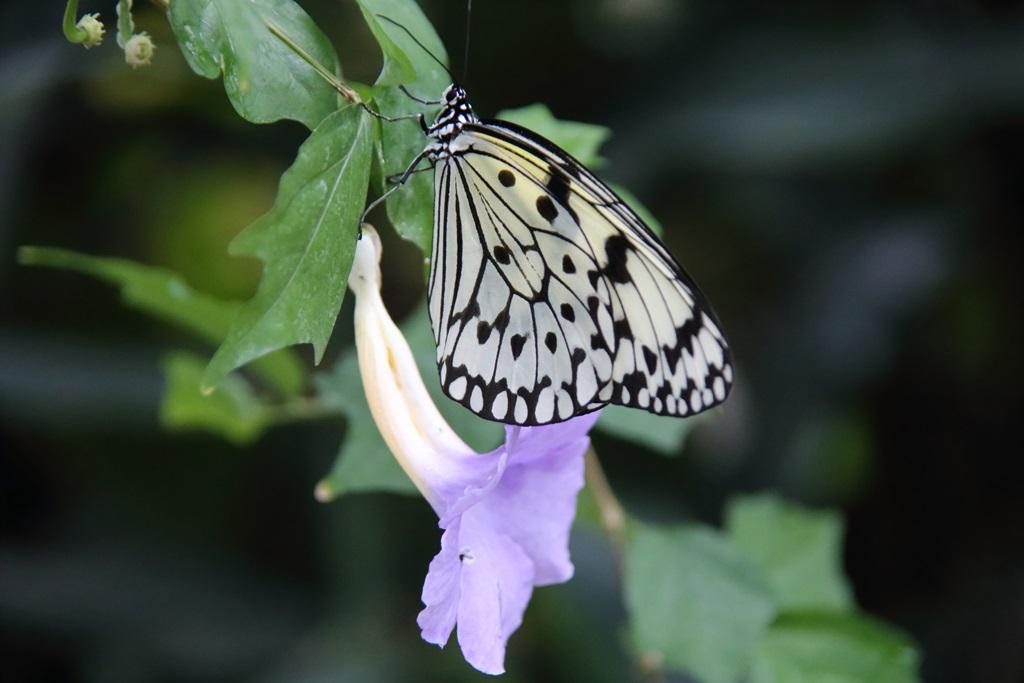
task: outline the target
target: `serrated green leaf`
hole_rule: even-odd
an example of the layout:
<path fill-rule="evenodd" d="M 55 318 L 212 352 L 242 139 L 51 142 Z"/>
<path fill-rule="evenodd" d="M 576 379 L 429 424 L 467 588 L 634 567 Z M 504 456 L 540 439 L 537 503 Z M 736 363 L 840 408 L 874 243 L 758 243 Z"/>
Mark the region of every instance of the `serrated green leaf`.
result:
<path fill-rule="evenodd" d="M 610 130 L 603 126 L 580 122 L 556 119 L 546 105 L 536 103 L 517 109 L 503 110 L 497 114 L 497 118 L 515 123 L 551 141 L 589 168 L 599 168 L 604 162 L 597 152 L 610 135 Z"/>
<path fill-rule="evenodd" d="M 204 387 L 214 386 L 232 370 L 273 350 L 300 343 L 312 343 L 316 362 L 321 359 L 343 299 L 354 252 L 358 220 L 364 204 L 369 180 L 370 157 L 376 128 L 370 116 L 353 105 L 328 116 L 300 148 L 296 161 L 282 177 L 274 208 L 242 232 L 231 244 L 231 253 L 256 256 L 265 263 L 257 294 L 240 309 L 225 340 L 212 359 L 204 376 Z"/>
<path fill-rule="evenodd" d="M 172 431 L 185 431 L 200 430 L 213 432 L 239 445 L 250 443 L 263 433 L 273 420 L 274 410 L 255 395 L 245 379 L 236 375 L 228 377 L 212 394 L 204 395 L 200 392 L 200 382 L 207 360 L 189 352 L 175 352 L 166 355 L 162 364 L 166 383 L 160 409 L 160 420 L 163 427 Z"/>
<path fill-rule="evenodd" d="M 625 598 L 633 642 L 643 656 L 663 663 L 664 667 L 689 673 L 705 683 L 734 683 L 748 670 L 756 647 L 776 611 L 771 589 L 757 569 L 720 535 L 706 528 L 687 526 L 674 528 L 638 527 L 628 543 L 624 579 Z"/>
<path fill-rule="evenodd" d="M 868 617 L 830 613 L 795 613 L 783 615 L 773 623 L 759 645 L 749 680 L 753 683 L 915 683 L 919 680 L 918 671 L 919 656 L 913 644 L 907 637 L 888 626 Z"/>
<path fill-rule="evenodd" d="M 331 499 L 346 493 L 369 491 L 387 491 L 417 495 L 415 487 L 400 468 L 377 430 L 363 392 L 355 351 L 351 349 L 330 372 L 318 374 L 315 379 L 322 401 L 345 414 L 348 426 L 333 469 L 317 486 L 321 499 Z M 445 419 L 466 443 L 479 452 L 488 452 L 501 443 L 503 430 L 500 425 L 481 419 L 444 395 L 437 380 L 434 343 L 425 306 L 421 305 L 400 327 L 413 352 L 418 367 L 432 398 Z"/>
<path fill-rule="evenodd" d="M 181 327 L 211 345 L 219 344 L 227 334 L 232 319 L 240 307 L 240 302 L 222 300 L 195 290 L 179 275 L 169 270 L 140 264 L 123 259 L 95 257 L 67 250 L 41 247 L 23 247 L 18 251 L 21 264 L 46 266 L 71 270 L 92 276 L 120 287 L 123 300 L 126 305 Z M 297 395 L 305 385 L 306 370 L 302 362 L 293 351 L 284 349 L 261 358 L 253 367 L 254 372 L 285 398 Z"/>
<path fill-rule="evenodd" d="M 783 609 L 801 609 L 816 608 L 834 610 L 847 610 L 852 606 L 851 593 L 842 571 L 841 558 L 843 523 L 838 514 L 832 511 L 812 511 L 767 495 L 734 498 L 726 510 L 725 531 L 742 553 L 765 573 Z"/>
<path fill-rule="evenodd" d="M 170 5 L 168 18 L 186 59 L 195 72 L 207 78 L 216 78 L 222 75 L 229 100 L 243 118 L 258 124 L 285 119 L 297 120 L 312 129 L 339 107 L 338 93 L 329 85 L 303 60 L 266 28 L 267 21 L 279 27 L 331 72 L 338 73 L 338 59 L 330 42 L 300 6 L 291 0 L 175 0 Z"/>
<path fill-rule="evenodd" d="M 618 406 L 609 406 L 604 408 L 596 426 L 601 431 L 616 437 L 640 444 L 663 455 L 674 456 L 680 454 L 682 444 L 699 417 L 684 419 L 655 415 L 649 412 Z"/>
<path fill-rule="evenodd" d="M 422 99 L 436 100 L 451 80 L 447 72 L 401 28 L 376 16 L 383 15 L 404 26 L 424 47 L 445 64 L 449 61 L 443 44 L 431 25 L 416 3 L 411 0 L 358 0 L 365 19 L 380 43 L 384 56 L 384 66 L 375 89 L 374 106 L 385 116 L 400 116 L 422 112 L 430 121 L 439 107 L 419 104 L 395 87 L 403 82 L 411 92 Z M 417 245 L 426 257 L 430 254 L 433 226 L 433 182 L 431 173 L 419 173 L 411 176 L 386 202 L 387 216 L 398 234 Z M 426 145 L 427 140 L 415 120 L 382 123 L 381 144 L 385 176 L 401 174 Z"/>

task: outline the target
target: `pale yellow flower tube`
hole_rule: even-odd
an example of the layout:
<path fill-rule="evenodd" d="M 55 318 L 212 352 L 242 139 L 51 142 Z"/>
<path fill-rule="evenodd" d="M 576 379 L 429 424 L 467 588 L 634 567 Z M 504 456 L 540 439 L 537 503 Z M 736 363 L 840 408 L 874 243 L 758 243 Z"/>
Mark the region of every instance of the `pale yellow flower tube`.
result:
<path fill-rule="evenodd" d="M 384 440 L 406 473 L 436 511 L 442 506 L 434 484 L 445 481 L 451 467 L 464 457 L 480 457 L 463 442 L 442 417 L 427 391 L 407 342 L 387 312 L 380 295 L 380 240 L 372 226 L 364 225 L 362 237 L 358 242 L 348 284 L 355 297 L 355 340 L 361 377 L 371 413 Z"/>

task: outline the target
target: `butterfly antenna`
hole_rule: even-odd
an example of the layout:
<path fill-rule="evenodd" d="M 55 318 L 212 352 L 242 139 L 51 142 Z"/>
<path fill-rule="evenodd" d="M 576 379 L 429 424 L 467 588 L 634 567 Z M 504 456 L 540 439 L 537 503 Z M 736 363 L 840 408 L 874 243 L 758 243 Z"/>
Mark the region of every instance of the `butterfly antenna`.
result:
<path fill-rule="evenodd" d="M 448 67 L 435 55 L 404 25 L 384 15 L 376 14 L 377 17 L 390 23 L 401 29 L 428 55 L 441 66 L 448 75 L 450 79 L 454 82 L 452 74 Z"/>
<path fill-rule="evenodd" d="M 470 49 L 471 23 L 471 18 L 472 0 L 467 0 L 466 23 L 464 54 L 462 83 L 465 83 L 467 78 Z"/>

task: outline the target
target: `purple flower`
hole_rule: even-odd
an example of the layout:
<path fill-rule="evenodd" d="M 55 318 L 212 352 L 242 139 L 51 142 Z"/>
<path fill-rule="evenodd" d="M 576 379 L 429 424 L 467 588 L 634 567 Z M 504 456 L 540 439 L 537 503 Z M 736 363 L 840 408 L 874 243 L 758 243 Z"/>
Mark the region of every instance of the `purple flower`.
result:
<path fill-rule="evenodd" d="M 440 551 L 431 562 L 422 595 L 425 606 L 417 620 L 425 640 L 443 647 L 457 624 L 459 643 L 468 662 L 484 673 L 502 674 L 507 639 L 518 628 L 534 587 L 564 582 L 574 574 L 568 551 L 568 538 L 576 507 L 576 497 L 584 482 L 583 454 L 590 442 L 586 435 L 598 416 L 591 414 L 561 424 L 532 428 L 506 427 L 506 443 L 490 454 L 477 457 L 489 461 L 490 468 L 483 472 L 468 471 L 446 485 L 439 525 L 444 529 Z"/>
<path fill-rule="evenodd" d="M 431 560 L 422 595 L 425 606 L 417 618 L 424 640 L 443 647 L 456 627 L 464 658 L 482 673 L 503 674 L 506 641 L 519 626 L 534 587 L 567 581 L 574 573 L 568 550 L 568 537 L 575 513 L 576 497 L 584 482 L 583 455 L 589 444 L 588 433 L 597 419 L 597 412 L 545 427 L 506 427 L 506 442 L 490 454 L 475 454 L 444 422 L 426 391 L 406 342 L 388 315 L 379 296 L 379 240 L 368 225 L 357 249 L 349 284 L 356 295 L 356 341 L 362 379 L 374 420 L 396 458 L 438 515 L 443 532 L 440 552 Z"/>

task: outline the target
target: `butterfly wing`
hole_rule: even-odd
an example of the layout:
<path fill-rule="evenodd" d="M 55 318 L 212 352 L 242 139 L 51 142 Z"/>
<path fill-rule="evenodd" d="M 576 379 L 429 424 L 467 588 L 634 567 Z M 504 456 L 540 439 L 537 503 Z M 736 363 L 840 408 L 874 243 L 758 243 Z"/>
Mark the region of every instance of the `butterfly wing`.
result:
<path fill-rule="evenodd" d="M 551 143 L 511 123 L 490 121 L 467 124 L 451 146 L 451 154 L 435 166 L 435 233 L 429 303 L 444 393 L 484 417 L 514 424 L 535 425 L 556 422 L 614 403 L 665 415 L 689 415 L 722 402 L 734 378 L 728 348 L 718 324 L 696 286 L 636 214 L 587 169 Z"/>

